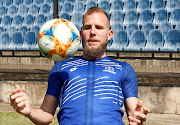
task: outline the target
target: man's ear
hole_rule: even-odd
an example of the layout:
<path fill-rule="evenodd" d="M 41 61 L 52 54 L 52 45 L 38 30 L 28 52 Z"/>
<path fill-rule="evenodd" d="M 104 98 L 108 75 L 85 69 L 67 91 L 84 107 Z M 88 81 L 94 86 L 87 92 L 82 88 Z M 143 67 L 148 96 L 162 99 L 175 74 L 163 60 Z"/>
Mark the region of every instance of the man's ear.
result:
<path fill-rule="evenodd" d="M 113 30 L 109 30 L 108 35 L 108 40 L 109 40 L 113 37 L 114 33 Z"/>

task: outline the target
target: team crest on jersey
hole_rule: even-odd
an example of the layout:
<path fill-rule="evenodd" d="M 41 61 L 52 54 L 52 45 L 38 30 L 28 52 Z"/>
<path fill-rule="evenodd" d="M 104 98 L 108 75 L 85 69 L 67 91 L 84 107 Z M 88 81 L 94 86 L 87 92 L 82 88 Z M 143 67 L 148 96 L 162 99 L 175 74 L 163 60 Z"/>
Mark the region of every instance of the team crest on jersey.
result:
<path fill-rule="evenodd" d="M 114 68 L 112 67 L 104 67 L 106 68 L 102 71 L 111 73 L 116 74 L 116 72 L 114 72 Z"/>

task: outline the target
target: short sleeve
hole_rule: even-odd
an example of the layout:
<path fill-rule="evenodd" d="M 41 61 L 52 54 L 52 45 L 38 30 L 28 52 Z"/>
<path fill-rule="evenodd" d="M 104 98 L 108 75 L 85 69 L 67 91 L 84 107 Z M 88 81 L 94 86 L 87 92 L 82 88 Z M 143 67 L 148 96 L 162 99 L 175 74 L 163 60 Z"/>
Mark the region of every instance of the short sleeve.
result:
<path fill-rule="evenodd" d="M 49 75 L 48 82 L 48 86 L 47 90 L 46 95 L 50 95 L 54 96 L 59 99 L 59 96 L 61 91 L 62 85 L 60 77 L 61 73 L 60 71 L 61 69 L 61 63 L 56 63 L 53 67 Z"/>
<path fill-rule="evenodd" d="M 130 65 L 127 63 L 126 62 L 123 66 L 122 82 L 122 88 L 123 94 L 125 99 L 131 97 L 137 97 L 138 99 L 138 84 L 137 77 L 134 70 L 131 65 Z"/>

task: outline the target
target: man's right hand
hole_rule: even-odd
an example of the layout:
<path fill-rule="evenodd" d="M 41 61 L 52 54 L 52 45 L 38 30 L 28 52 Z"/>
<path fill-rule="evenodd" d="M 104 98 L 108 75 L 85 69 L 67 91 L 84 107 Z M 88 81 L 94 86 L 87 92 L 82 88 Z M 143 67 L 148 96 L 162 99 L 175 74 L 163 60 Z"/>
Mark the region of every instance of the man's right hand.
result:
<path fill-rule="evenodd" d="M 29 116 L 31 112 L 31 109 L 29 100 L 26 94 L 26 93 L 23 92 L 21 88 L 17 85 L 16 85 L 14 90 L 12 92 L 10 96 L 11 105 L 15 111 L 20 113 L 26 116 Z"/>

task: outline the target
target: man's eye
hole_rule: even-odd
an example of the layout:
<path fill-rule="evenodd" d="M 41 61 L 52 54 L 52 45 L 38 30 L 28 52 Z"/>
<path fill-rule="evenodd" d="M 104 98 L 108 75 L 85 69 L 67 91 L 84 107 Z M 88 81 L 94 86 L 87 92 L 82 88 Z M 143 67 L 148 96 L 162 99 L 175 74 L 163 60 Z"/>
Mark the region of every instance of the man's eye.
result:
<path fill-rule="evenodd" d="M 86 30 L 90 29 L 92 27 L 88 26 L 84 26 L 83 29 Z"/>
<path fill-rule="evenodd" d="M 101 26 L 96 26 L 97 29 L 103 29 L 103 27 Z"/>

